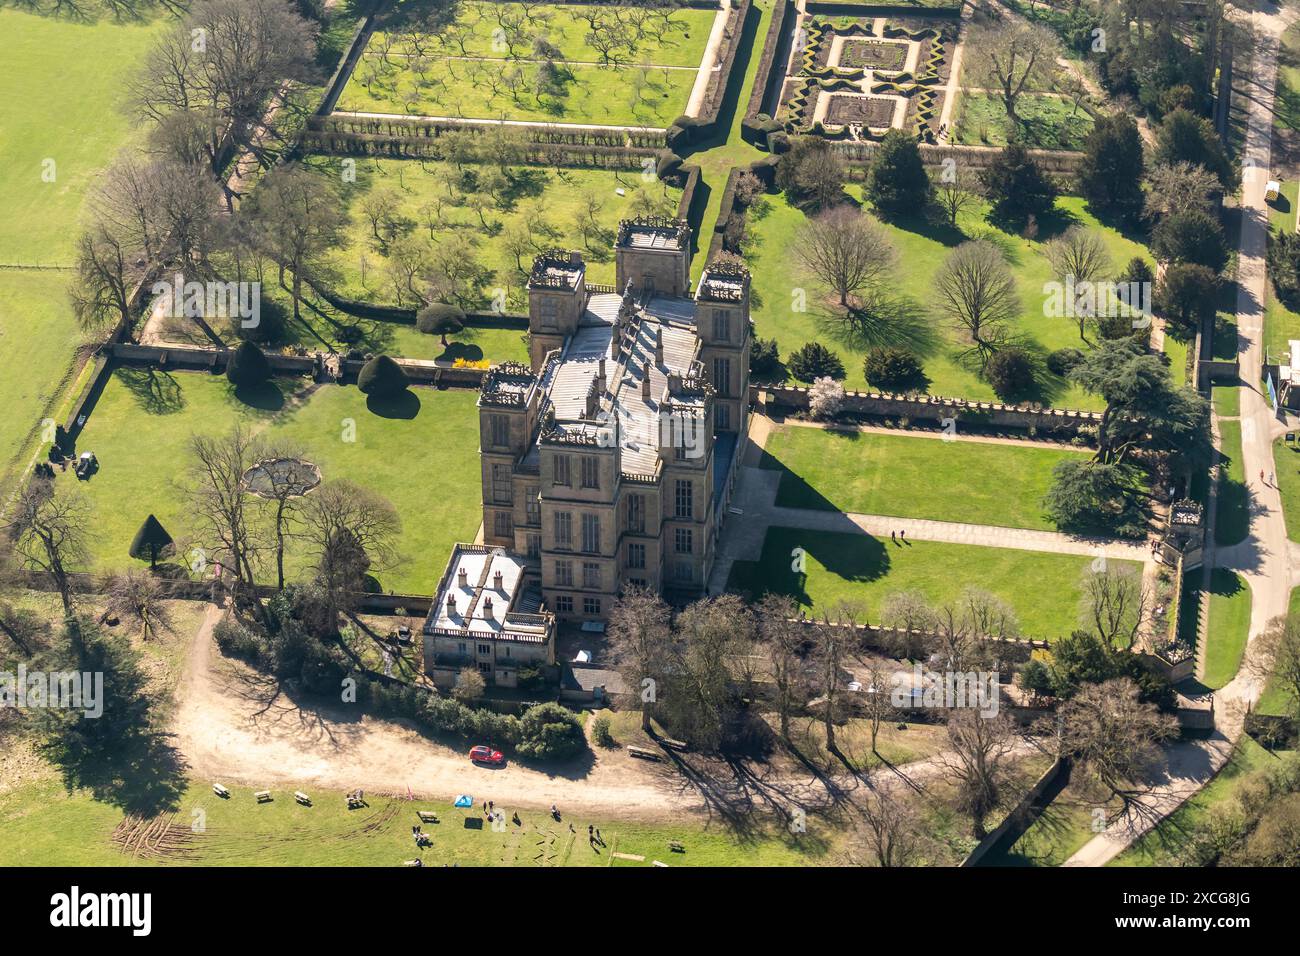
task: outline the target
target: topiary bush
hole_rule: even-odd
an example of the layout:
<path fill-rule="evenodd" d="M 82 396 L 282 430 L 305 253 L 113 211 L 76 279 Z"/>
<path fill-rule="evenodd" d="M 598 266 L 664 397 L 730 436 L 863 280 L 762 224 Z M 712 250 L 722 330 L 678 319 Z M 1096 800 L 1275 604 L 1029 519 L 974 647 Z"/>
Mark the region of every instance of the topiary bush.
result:
<path fill-rule="evenodd" d="M 416 326 L 419 331 L 428 334 L 436 334 L 441 336 L 441 343 L 445 348 L 448 344 L 446 335 L 458 333 L 464 329 L 466 316 L 465 311 L 456 305 L 436 302 L 423 307 L 417 314 Z"/>
<path fill-rule="evenodd" d="M 587 750 L 587 743 L 584 730 L 576 714 L 556 702 L 547 702 L 531 706 L 520 718 L 520 725 L 518 750 L 522 755 L 541 760 L 567 760 Z"/>
<path fill-rule="evenodd" d="M 773 338 L 767 340 L 755 337 L 751 346 L 750 361 L 750 376 L 762 379 L 773 379 L 782 377 L 782 367 L 780 359 L 777 340 Z"/>
<path fill-rule="evenodd" d="M 810 383 L 818 378 L 827 377 L 838 380 L 845 378 L 845 368 L 838 355 L 820 343 L 811 341 L 790 354 L 787 367 L 792 375 L 799 380 Z"/>
<path fill-rule="evenodd" d="M 921 363 L 915 355 L 906 349 L 890 346 L 878 346 L 869 350 L 865 358 L 863 367 L 866 380 L 871 386 L 888 391 L 902 391 L 924 385 L 925 377 Z"/>
<path fill-rule="evenodd" d="M 661 181 L 670 182 L 675 181 L 681 178 L 683 161 L 681 157 L 670 151 L 665 150 L 660 153 L 656 165 L 656 174 Z"/>
<path fill-rule="evenodd" d="M 237 387 L 253 387 L 264 384 L 271 378 L 273 371 L 265 355 L 257 345 L 250 341 L 244 341 L 235 350 L 227 363 L 226 374 L 229 381 Z"/>
<path fill-rule="evenodd" d="M 409 379 L 404 371 L 393 358 L 382 354 L 374 357 L 363 367 L 358 377 L 357 386 L 362 393 L 379 398 L 390 398 L 395 397 L 406 391 L 409 386 Z"/>
<path fill-rule="evenodd" d="M 1053 351 L 1047 358 L 1046 363 L 1048 368 L 1053 374 L 1064 377 L 1071 370 L 1083 362 L 1084 358 L 1083 353 L 1077 348 L 1063 348 Z"/>
<path fill-rule="evenodd" d="M 985 367 L 984 376 L 999 398 L 1005 401 L 1011 401 L 1028 391 L 1034 386 L 1034 370 L 1032 358 L 1026 350 L 1016 347 L 1011 347 L 995 352 Z"/>

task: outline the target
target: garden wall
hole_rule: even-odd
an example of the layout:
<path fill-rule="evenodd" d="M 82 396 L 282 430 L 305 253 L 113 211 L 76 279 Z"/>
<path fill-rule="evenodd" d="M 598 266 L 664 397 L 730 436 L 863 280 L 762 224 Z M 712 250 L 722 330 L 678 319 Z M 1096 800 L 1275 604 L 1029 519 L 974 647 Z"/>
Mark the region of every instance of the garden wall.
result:
<path fill-rule="evenodd" d="M 898 418 L 942 424 L 945 419 L 952 419 L 978 426 L 1039 430 L 1044 432 L 1074 434 L 1082 427 L 1099 424 L 1103 416 L 1099 412 L 972 401 L 966 399 L 919 394 L 910 395 L 870 392 L 846 391 L 843 410 L 850 413 L 875 417 Z M 750 401 L 756 406 L 806 412 L 809 406 L 809 391 L 808 387 L 789 385 L 750 385 Z"/>
<path fill-rule="evenodd" d="M 765 133 L 758 128 L 755 121 L 759 114 L 773 115 L 779 100 L 779 92 L 785 78 L 785 65 L 788 61 L 794 33 L 794 21 L 797 11 L 793 0 L 779 0 L 774 10 L 742 126 L 742 135 L 748 142 L 765 143 Z"/>
<path fill-rule="evenodd" d="M 1005 839 L 1012 843 L 1019 838 L 1037 818 L 1037 814 L 1031 812 L 1033 806 L 1050 786 L 1056 783 L 1061 774 L 1069 765 L 1069 761 L 1059 755 L 1053 763 L 1007 815 L 999 826 L 985 836 L 960 865 L 960 867 L 975 867 L 993 847 Z"/>
<path fill-rule="evenodd" d="M 732 8 L 728 18 L 727 28 L 730 34 L 727 43 L 717 61 L 718 69 L 714 70 L 706 96 L 705 106 L 697 118 L 700 122 L 697 135 L 711 135 L 726 131 L 716 129 L 729 84 L 733 79 L 743 82 L 743 78 L 732 78 L 733 67 L 744 38 L 746 20 L 751 8 L 751 0 L 740 0 Z"/>

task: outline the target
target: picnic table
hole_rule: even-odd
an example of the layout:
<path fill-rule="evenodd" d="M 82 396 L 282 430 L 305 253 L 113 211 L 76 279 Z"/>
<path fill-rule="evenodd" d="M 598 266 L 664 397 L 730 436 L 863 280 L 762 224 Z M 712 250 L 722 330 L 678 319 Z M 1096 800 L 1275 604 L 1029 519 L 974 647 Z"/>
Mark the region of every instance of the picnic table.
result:
<path fill-rule="evenodd" d="M 270 802 L 274 799 L 270 790 L 263 790 L 261 791 L 257 791 L 254 795 L 258 803 Z"/>

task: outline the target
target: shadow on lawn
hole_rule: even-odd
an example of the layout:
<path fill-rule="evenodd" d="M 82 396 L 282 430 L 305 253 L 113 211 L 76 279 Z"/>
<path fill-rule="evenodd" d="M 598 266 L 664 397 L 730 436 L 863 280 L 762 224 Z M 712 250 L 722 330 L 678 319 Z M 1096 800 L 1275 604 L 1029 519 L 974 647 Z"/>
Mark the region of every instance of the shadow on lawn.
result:
<path fill-rule="evenodd" d="M 421 401 L 419 397 L 413 390 L 408 389 L 395 396 L 390 397 L 368 396 L 366 401 L 367 409 L 372 413 L 382 418 L 406 420 L 414 419 L 419 413 L 421 409 Z"/>
<path fill-rule="evenodd" d="M 122 367 L 115 373 L 118 379 L 135 398 L 143 410 L 149 414 L 158 415 L 174 414 L 184 409 L 186 402 L 179 382 L 171 373 L 153 368 L 142 369 Z"/>
<path fill-rule="evenodd" d="M 268 412 L 279 412 L 285 405 L 285 396 L 276 381 L 272 380 L 256 385 L 238 386 L 232 389 L 231 393 L 236 400 L 249 407 Z"/>

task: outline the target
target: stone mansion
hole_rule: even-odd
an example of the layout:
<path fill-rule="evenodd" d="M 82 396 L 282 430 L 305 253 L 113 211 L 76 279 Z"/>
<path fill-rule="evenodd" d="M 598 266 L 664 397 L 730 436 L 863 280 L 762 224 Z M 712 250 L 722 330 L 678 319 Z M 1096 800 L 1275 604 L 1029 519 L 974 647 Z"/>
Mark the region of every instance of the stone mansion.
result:
<path fill-rule="evenodd" d="M 526 643 L 535 643 L 537 621 L 603 621 L 623 585 L 638 584 L 658 590 L 671 601 L 686 601 L 705 592 L 748 424 L 748 377 L 751 340 L 749 271 L 735 261 L 708 264 L 692 294 L 690 286 L 691 234 L 685 220 L 647 217 L 622 221 L 615 241 L 616 287 L 588 286 L 582 254 L 555 250 L 536 257 L 528 280 L 530 365 L 498 364 L 486 374 L 479 399 L 484 541 L 473 550 L 495 552 L 505 573 L 492 579 L 512 588 L 491 592 L 490 611 L 500 616 L 500 632 L 512 613 L 530 625 Z M 463 653 L 476 608 L 481 607 L 491 559 L 473 558 L 466 569 L 467 546 L 458 546 L 442 580 L 426 627 L 426 665 Z M 477 569 L 483 576 L 471 587 L 467 578 Z"/>

